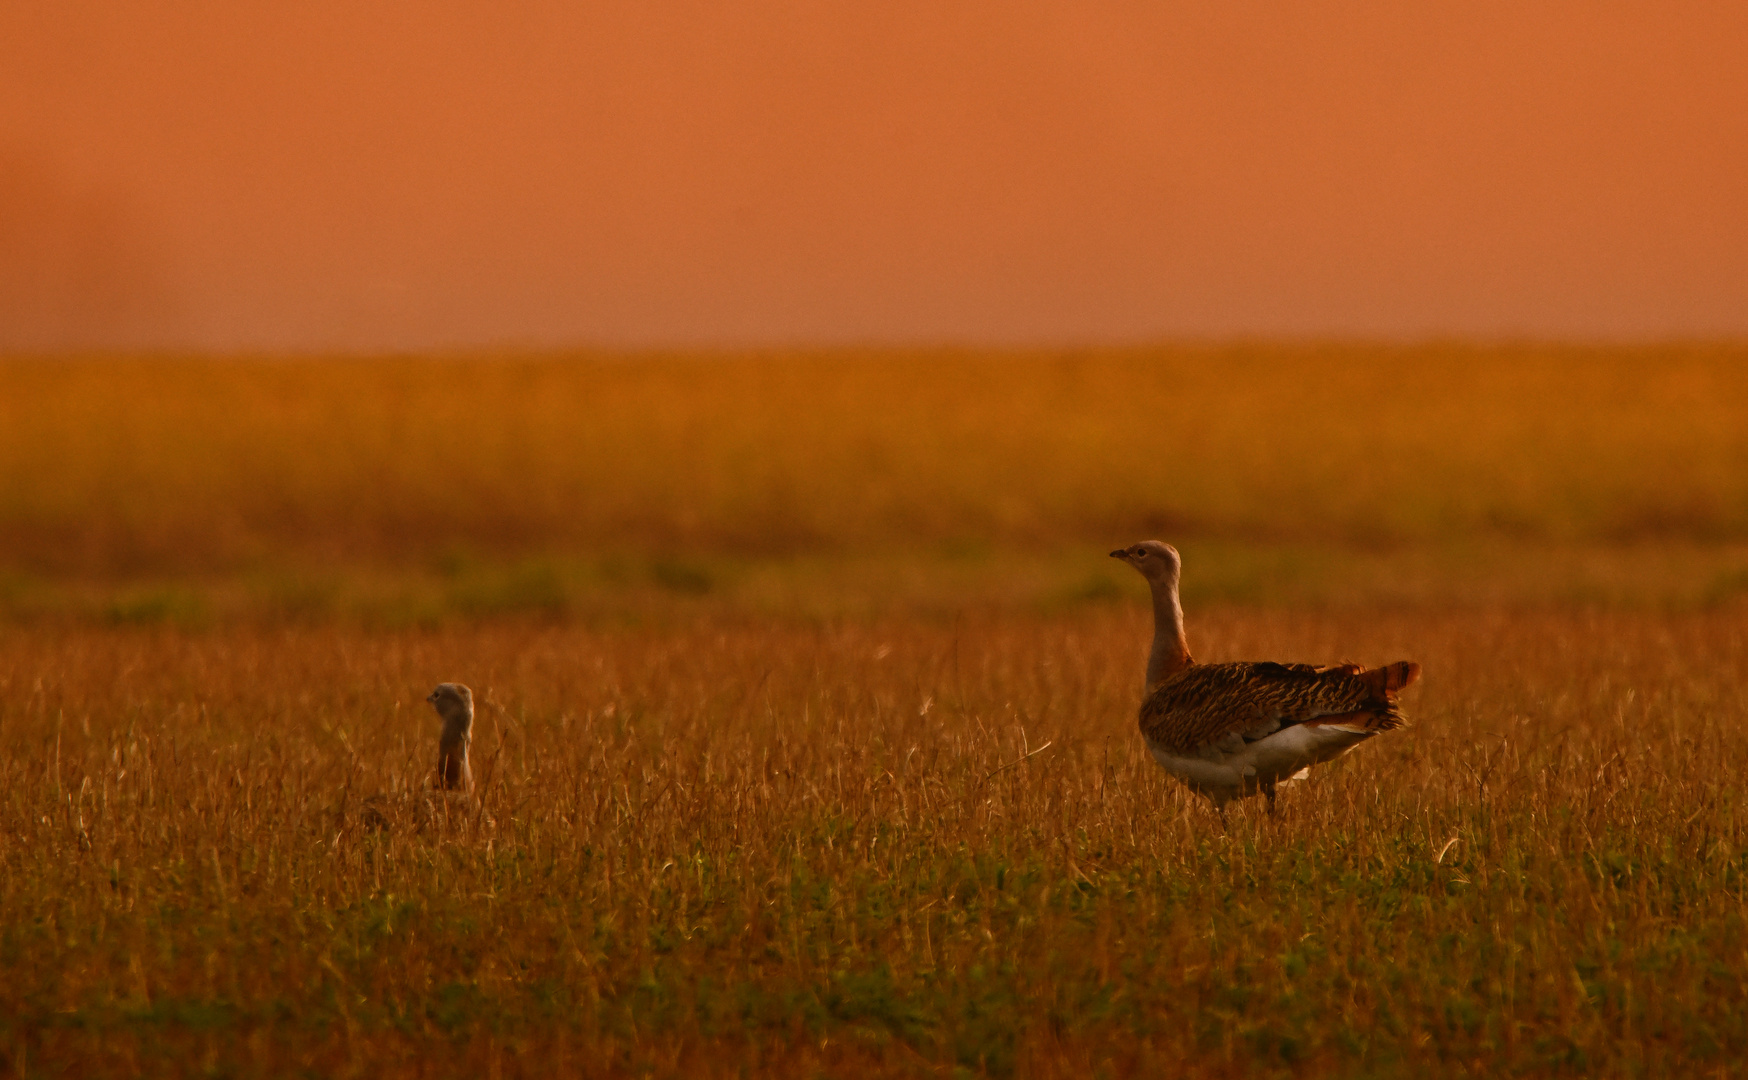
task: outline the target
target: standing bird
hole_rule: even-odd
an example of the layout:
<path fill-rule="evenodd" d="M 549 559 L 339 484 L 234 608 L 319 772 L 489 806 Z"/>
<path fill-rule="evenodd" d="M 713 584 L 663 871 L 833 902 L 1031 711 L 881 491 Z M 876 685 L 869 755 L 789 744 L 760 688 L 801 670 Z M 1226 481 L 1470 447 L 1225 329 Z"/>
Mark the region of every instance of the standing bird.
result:
<path fill-rule="evenodd" d="M 474 712 L 472 692 L 465 684 L 447 682 L 438 685 L 427 698 L 444 722 L 439 745 L 436 785 L 440 790 L 469 791 L 472 787 L 472 776 L 468 756 Z"/>
<path fill-rule="evenodd" d="M 473 709 L 471 689 L 459 683 L 440 683 L 427 698 L 443 721 L 433 790 L 377 793 L 363 799 L 359 822 L 368 830 L 381 832 L 406 827 L 421 832 L 455 821 L 465 826 L 494 828 L 493 819 L 483 805 L 476 804 L 470 796 L 473 784 L 469 758 Z M 473 806 L 471 817 L 463 808 Z"/>
<path fill-rule="evenodd" d="M 1181 559 L 1175 548 L 1154 540 L 1109 553 L 1140 571 L 1150 585 L 1156 622 L 1138 725 L 1155 760 L 1193 790 L 1210 798 L 1223 815 L 1226 801 L 1263 792 L 1273 813 L 1276 784 L 1304 778 L 1312 765 L 1328 761 L 1376 735 L 1403 725 L 1395 694 L 1419 677 L 1420 665 L 1405 660 L 1367 671 L 1353 664 L 1324 667 L 1266 662 L 1196 664 L 1185 641 L 1179 591 Z"/>

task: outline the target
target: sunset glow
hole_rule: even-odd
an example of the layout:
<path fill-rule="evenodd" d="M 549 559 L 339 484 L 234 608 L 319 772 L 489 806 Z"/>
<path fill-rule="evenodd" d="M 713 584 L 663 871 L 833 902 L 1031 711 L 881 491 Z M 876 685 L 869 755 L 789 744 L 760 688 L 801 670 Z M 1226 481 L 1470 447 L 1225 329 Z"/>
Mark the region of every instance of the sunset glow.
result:
<path fill-rule="evenodd" d="M 1018 343 L 1305 335 L 1633 338 L 1736 336 L 1748 331 L 1748 8 L 1723 4 L 1345 5 L 976 3 L 522 4 L 103 4 L 83 1 L 0 8 L 0 347 L 413 348 L 501 344 Z"/>

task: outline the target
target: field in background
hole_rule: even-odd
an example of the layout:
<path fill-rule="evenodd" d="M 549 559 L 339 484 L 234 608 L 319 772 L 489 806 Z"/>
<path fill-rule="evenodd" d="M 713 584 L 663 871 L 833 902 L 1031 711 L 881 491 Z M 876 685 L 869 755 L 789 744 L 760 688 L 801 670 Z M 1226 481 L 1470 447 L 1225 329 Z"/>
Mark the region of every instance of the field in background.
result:
<path fill-rule="evenodd" d="M 935 1076 L 1734 1075 L 1748 1054 L 1748 826 L 1740 777 L 1748 740 L 1748 348 L 1256 347 L 1021 356 L 956 353 L 687 358 L 0 361 L 0 981 L 0 1074 Z M 1104 552 L 1149 534 L 1184 549 L 1190 641 L 1199 659 L 1422 661 L 1427 675 L 1405 698 L 1413 723 L 1284 792 L 1279 818 L 1236 807 L 1229 830 L 1146 759 L 1132 723 L 1149 624 L 1140 580 Z M 427 804 L 437 722 L 422 698 L 440 678 L 475 686 L 477 797 Z"/>
<path fill-rule="evenodd" d="M 960 353 L 340 360 L 0 361 L 0 610 L 21 618 L 70 613 L 133 621 L 352 615 L 390 624 L 505 613 L 640 616 L 665 604 L 824 615 L 988 603 L 1050 607 L 1112 597 L 1128 584 L 1097 557 L 1120 542 L 1159 535 L 1186 550 L 1192 596 L 1252 603 L 1717 603 L 1748 588 L 1748 347 L 1640 349 L 1260 346 L 1026 355 Z"/>

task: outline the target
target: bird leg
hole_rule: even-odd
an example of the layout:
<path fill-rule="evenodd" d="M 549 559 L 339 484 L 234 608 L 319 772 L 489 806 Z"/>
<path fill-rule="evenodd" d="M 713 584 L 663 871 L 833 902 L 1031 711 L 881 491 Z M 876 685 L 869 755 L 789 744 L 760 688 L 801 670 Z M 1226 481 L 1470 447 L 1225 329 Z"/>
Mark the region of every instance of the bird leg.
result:
<path fill-rule="evenodd" d="M 1267 801 L 1267 812 L 1271 817 L 1276 813 L 1276 781 L 1270 780 L 1262 787 Z"/>

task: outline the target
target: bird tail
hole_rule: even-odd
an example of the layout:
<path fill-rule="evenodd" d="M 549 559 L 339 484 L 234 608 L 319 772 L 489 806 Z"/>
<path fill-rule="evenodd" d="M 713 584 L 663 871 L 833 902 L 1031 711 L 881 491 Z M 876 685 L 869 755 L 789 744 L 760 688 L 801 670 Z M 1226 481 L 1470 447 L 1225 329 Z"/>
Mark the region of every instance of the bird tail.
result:
<path fill-rule="evenodd" d="M 1413 683 L 1420 676 L 1421 668 L 1419 664 L 1411 661 L 1401 661 L 1359 673 L 1359 677 L 1366 682 L 1373 691 L 1387 700 L 1392 700 L 1397 692 Z"/>

